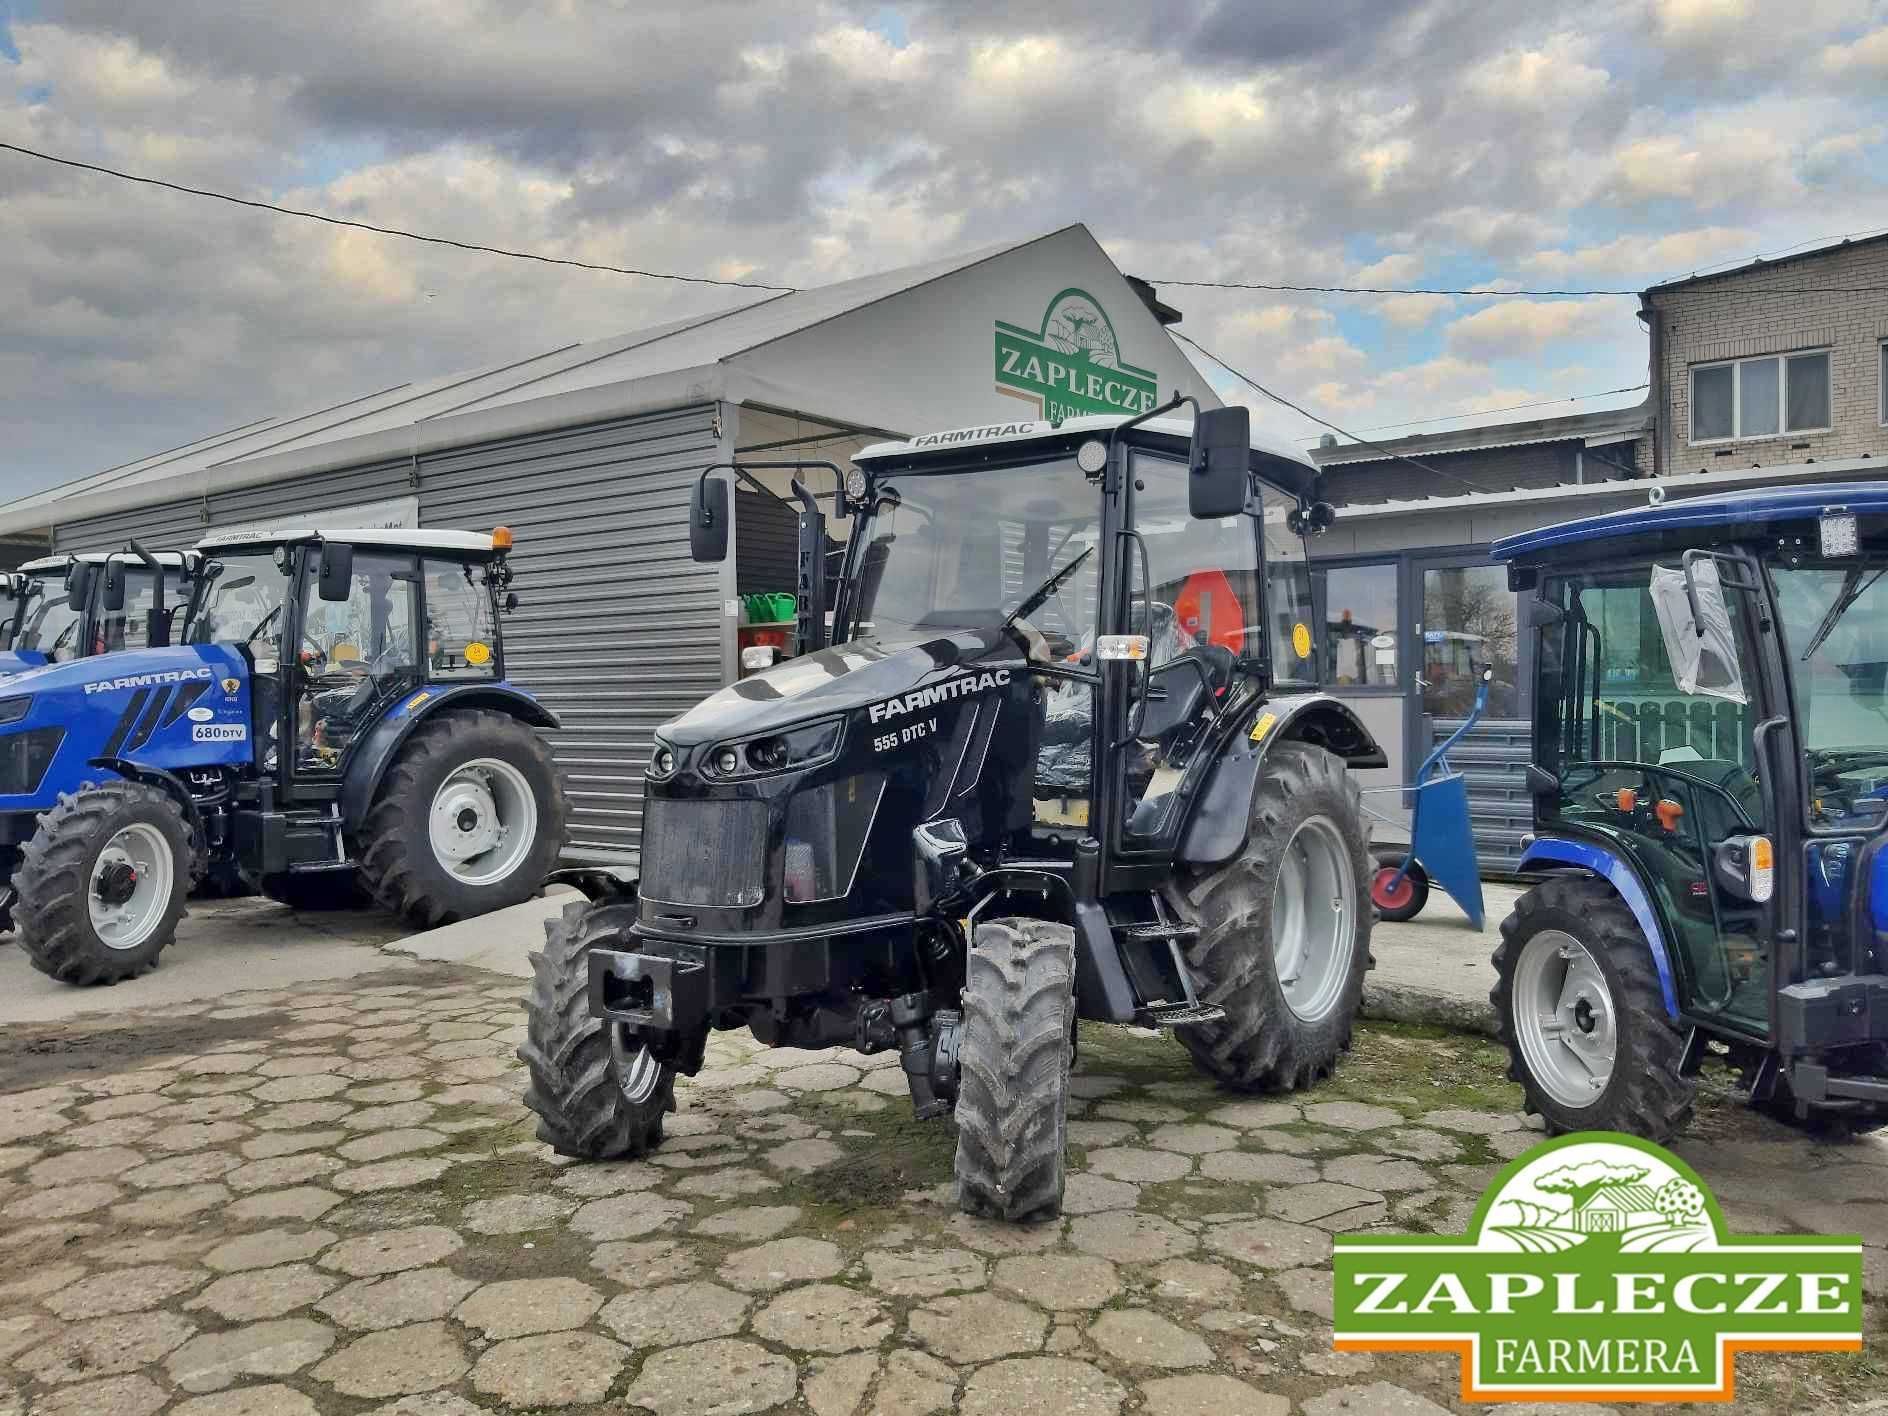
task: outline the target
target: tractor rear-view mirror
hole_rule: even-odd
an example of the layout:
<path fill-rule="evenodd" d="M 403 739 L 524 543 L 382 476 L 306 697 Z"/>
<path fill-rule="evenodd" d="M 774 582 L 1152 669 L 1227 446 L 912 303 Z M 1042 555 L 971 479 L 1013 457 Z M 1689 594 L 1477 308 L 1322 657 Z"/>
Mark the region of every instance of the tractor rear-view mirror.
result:
<path fill-rule="evenodd" d="M 114 613 L 123 611 L 126 600 L 126 577 L 123 563 L 114 558 L 107 561 L 104 568 L 104 583 L 103 606 L 106 611 Z"/>
<path fill-rule="evenodd" d="M 352 580 L 353 546 L 329 542 L 323 544 L 318 572 L 318 596 L 324 602 L 346 602 L 349 598 Z"/>
<path fill-rule="evenodd" d="M 68 608 L 77 611 L 83 611 L 89 598 L 94 576 L 97 572 L 97 564 L 89 562 L 77 562 L 70 569 L 66 580 Z"/>
<path fill-rule="evenodd" d="M 1194 519 L 1216 519 L 1239 514 L 1245 509 L 1249 482 L 1250 412 L 1243 406 L 1234 406 L 1200 411 L 1195 421 L 1190 457 L 1189 512 Z"/>
<path fill-rule="evenodd" d="M 725 481 L 704 476 L 696 482 L 690 501 L 690 547 L 693 560 L 704 563 L 717 563 L 725 559 L 727 551 L 730 498 L 728 485 Z"/>

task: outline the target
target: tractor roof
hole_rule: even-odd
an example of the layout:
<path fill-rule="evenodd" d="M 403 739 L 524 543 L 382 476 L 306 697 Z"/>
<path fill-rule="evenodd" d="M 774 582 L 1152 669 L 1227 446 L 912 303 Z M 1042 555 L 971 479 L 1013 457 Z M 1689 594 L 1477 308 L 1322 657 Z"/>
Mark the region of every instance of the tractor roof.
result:
<path fill-rule="evenodd" d="M 1701 542 L 1762 534 L 1762 529 L 1774 524 L 1813 520 L 1830 511 L 1845 510 L 1872 515 L 1888 515 L 1888 481 L 1856 483 L 1830 483 L 1705 495 L 1628 508 L 1552 525 L 1495 541 L 1490 548 L 1490 558 L 1500 561 L 1530 560 L 1577 554 L 1594 543 L 1655 536 L 1667 541 L 1691 539 Z"/>
<path fill-rule="evenodd" d="M 1072 445 L 1089 437 L 1104 436 L 1129 420 L 1127 415 L 1085 415 L 1054 424 L 1042 420 L 998 423 L 919 435 L 907 441 L 884 442 L 866 447 L 851 459 L 856 463 L 922 463 L 934 460 L 957 460 L 967 451 L 995 448 L 1008 454 L 1031 442 Z M 1314 498 L 1318 467 L 1302 449 L 1269 433 L 1255 429 L 1251 435 L 1251 471 L 1300 497 Z M 1130 435 L 1172 452 L 1184 453 L 1191 440 L 1192 421 L 1179 418 L 1158 418 L 1137 425 Z"/>
<path fill-rule="evenodd" d="M 199 541 L 196 550 L 206 553 L 250 547 L 311 542 L 332 542 L 399 549 L 481 555 L 490 555 L 496 549 L 493 534 L 444 529 L 386 528 L 344 529 L 289 527 L 209 533 Z"/>
<path fill-rule="evenodd" d="M 123 551 L 88 551 L 69 555 L 65 554 L 40 558 L 21 564 L 17 569 L 23 574 L 63 573 L 71 561 L 100 565 L 113 558 L 137 568 L 141 564 L 134 552 Z M 155 557 L 166 569 L 177 569 L 185 566 L 187 553 L 167 552 L 155 552 Z"/>

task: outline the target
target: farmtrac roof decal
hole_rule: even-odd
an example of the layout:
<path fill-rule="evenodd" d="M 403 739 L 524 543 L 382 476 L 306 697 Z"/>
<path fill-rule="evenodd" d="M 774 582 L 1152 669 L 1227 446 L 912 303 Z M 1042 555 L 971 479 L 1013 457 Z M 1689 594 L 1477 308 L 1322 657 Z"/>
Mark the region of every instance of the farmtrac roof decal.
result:
<path fill-rule="evenodd" d="M 1155 373 L 1122 362 L 1112 323 L 1099 303 L 1085 291 L 1069 287 L 1055 296 L 1045 311 L 1040 328 L 1036 332 L 998 319 L 995 323 L 995 379 L 997 392 L 1036 403 L 1045 419 L 1057 423 L 1078 415 L 1141 414 L 1156 406 L 1159 385 Z"/>

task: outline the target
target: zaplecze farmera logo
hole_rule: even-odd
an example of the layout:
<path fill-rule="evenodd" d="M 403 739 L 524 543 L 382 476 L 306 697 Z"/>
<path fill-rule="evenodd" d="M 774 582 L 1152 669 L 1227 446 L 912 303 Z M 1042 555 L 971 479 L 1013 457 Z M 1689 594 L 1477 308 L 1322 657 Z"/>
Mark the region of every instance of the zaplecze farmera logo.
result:
<path fill-rule="evenodd" d="M 1352 1235 L 1335 1239 L 1334 1341 L 1344 1350 L 1450 1350 L 1460 1353 L 1463 1400 L 1731 1400 L 1737 1352 L 1857 1349 L 1861 1346 L 1861 1243 L 1857 1236 L 1732 1235 L 1709 1188 L 1682 1160 L 1650 1142 L 1612 1132 L 1582 1132 L 1545 1143 L 1509 1165 L 1488 1189 L 1463 1236 Z"/>

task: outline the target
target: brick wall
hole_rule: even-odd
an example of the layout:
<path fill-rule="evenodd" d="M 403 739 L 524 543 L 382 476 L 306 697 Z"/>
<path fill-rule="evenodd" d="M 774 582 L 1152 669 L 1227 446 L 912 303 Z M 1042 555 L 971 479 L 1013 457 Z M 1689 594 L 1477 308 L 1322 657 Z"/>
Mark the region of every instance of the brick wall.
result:
<path fill-rule="evenodd" d="M 1664 331 L 1662 370 L 1669 410 L 1658 430 L 1665 474 L 1862 456 L 1888 457 L 1888 429 L 1882 425 L 1881 345 L 1888 336 L 1888 293 L 1845 294 L 1840 287 L 1888 286 L 1888 240 L 1879 240 L 1725 276 L 1693 287 L 1651 295 Z M 1690 370 L 1693 366 L 1722 360 L 1827 347 L 1831 352 L 1832 430 L 1822 433 L 1798 433 L 1691 446 Z"/>

